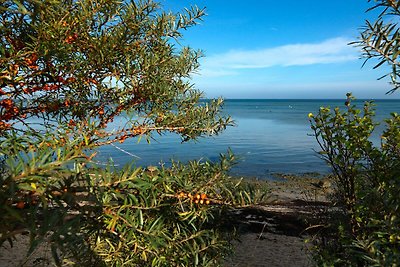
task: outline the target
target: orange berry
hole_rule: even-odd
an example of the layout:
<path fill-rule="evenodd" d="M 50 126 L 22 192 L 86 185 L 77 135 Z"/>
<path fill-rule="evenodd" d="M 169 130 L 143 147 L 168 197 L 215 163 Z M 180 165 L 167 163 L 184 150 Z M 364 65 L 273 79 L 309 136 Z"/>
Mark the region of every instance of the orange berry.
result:
<path fill-rule="evenodd" d="M 118 138 L 119 139 L 119 143 L 124 143 L 124 142 L 127 138 L 129 136 L 125 135 L 123 135 Z"/>
<path fill-rule="evenodd" d="M 206 200 L 205 204 L 208 205 L 210 204 L 210 200 Z"/>
<path fill-rule="evenodd" d="M 17 64 L 13 64 L 15 65 L 11 65 L 10 70 L 12 71 L 13 75 L 17 75 L 19 69 L 19 65 Z"/>
<path fill-rule="evenodd" d="M 67 78 L 66 82 L 68 83 L 72 83 L 76 82 L 76 78 L 74 77 L 71 77 Z"/>
<path fill-rule="evenodd" d="M 203 204 L 204 202 L 204 200 L 202 198 L 200 201 L 200 204 Z"/>
<path fill-rule="evenodd" d="M 4 121 L 0 121 L 0 129 L 7 129 L 11 127 L 11 124 L 3 122 Z"/>
<path fill-rule="evenodd" d="M 75 32 L 75 34 L 68 36 L 64 41 L 69 44 L 71 44 L 76 41 L 76 40 L 78 37 L 78 36 Z"/>
<path fill-rule="evenodd" d="M 199 202 L 199 200 L 197 199 L 194 201 L 197 205 Z"/>
<path fill-rule="evenodd" d="M 201 193 L 201 199 L 206 199 L 207 197 L 207 195 L 203 193 L 202 195 Z"/>
<path fill-rule="evenodd" d="M 201 197 L 200 193 L 199 195 L 198 193 L 196 196 L 197 199 L 200 199 Z"/>
<path fill-rule="evenodd" d="M 64 192 L 68 192 L 68 189 L 66 188 L 63 189 Z"/>
<path fill-rule="evenodd" d="M 76 126 L 76 122 L 73 120 L 71 118 L 68 124 L 69 127 L 73 127 Z"/>
<path fill-rule="evenodd" d="M 181 192 L 179 195 L 180 199 L 181 198 L 185 197 L 185 193 Z"/>
<path fill-rule="evenodd" d="M 23 209 L 25 207 L 25 203 L 23 201 L 19 201 L 16 206 L 18 209 Z"/>

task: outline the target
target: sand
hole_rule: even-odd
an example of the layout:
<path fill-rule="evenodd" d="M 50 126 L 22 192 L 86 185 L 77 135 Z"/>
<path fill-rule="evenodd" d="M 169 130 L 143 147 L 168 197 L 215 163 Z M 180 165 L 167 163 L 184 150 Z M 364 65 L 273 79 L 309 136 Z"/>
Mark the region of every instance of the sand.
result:
<path fill-rule="evenodd" d="M 227 259 L 224 266 L 227 267 L 304 267 L 314 266 L 310 252 L 311 245 L 305 241 L 310 238 L 312 234 L 313 225 L 315 225 L 315 218 L 328 207 L 329 203 L 326 199 L 326 195 L 331 190 L 330 185 L 327 181 L 306 177 L 284 176 L 282 181 L 268 182 L 271 189 L 272 201 L 267 205 L 257 206 L 239 211 L 239 219 L 242 224 L 242 229 L 239 237 L 239 241 L 235 243 L 234 250 L 234 255 Z"/>

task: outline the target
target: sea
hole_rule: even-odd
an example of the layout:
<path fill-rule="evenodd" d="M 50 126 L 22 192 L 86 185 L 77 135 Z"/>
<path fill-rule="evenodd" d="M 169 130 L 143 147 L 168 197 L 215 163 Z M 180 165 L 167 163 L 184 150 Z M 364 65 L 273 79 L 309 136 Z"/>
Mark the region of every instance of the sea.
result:
<path fill-rule="evenodd" d="M 230 115 L 237 126 L 229 127 L 217 136 L 207 137 L 202 137 L 196 140 L 182 143 L 180 136 L 170 133 L 160 136 L 154 134 L 154 138 L 148 144 L 145 139 L 128 139 L 123 144 L 118 143 L 100 148 L 97 161 L 101 163 L 111 162 L 117 167 L 121 167 L 128 163 L 137 166 L 169 166 L 172 160 L 184 162 L 192 160 L 209 160 L 215 162 L 219 159 L 221 153 L 226 153 L 229 149 L 236 155 L 237 161 L 230 171 L 231 176 L 250 177 L 260 179 L 273 179 L 279 174 L 293 174 L 298 175 L 309 174 L 322 175 L 330 173 L 330 168 L 317 152 L 321 151 L 310 127 L 308 116 L 310 112 L 316 114 L 321 106 L 334 108 L 335 107 L 345 108 L 344 100 L 327 100 L 281 99 L 277 100 L 265 99 L 227 99 L 225 103 L 222 112 Z M 376 145 L 380 144 L 380 134 L 384 128 L 384 119 L 389 117 L 392 112 L 400 113 L 400 100 L 375 100 L 376 107 L 376 121 L 383 122 L 376 129 L 371 139 Z M 352 103 L 362 108 L 364 100 L 358 100 Z"/>

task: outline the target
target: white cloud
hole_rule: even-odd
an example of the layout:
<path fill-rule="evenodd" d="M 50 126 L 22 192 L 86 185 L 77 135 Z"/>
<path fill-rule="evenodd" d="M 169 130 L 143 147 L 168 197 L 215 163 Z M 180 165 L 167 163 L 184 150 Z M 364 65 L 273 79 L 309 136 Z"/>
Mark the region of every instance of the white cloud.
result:
<path fill-rule="evenodd" d="M 277 66 L 285 67 L 290 66 L 300 66 L 316 64 L 326 64 L 350 61 L 358 58 L 356 49 L 348 45 L 351 40 L 341 37 L 329 39 L 319 43 L 314 43 L 292 44 L 269 48 L 254 50 L 232 50 L 226 53 L 204 57 L 200 73 L 205 76 L 210 77 L 234 75 L 238 69 L 256 69 L 267 68 Z"/>
<path fill-rule="evenodd" d="M 239 73 L 235 70 L 221 69 L 216 69 L 210 68 L 206 69 L 202 68 L 202 69 L 199 73 L 201 76 L 210 78 L 213 77 L 230 76 L 238 74 Z"/>

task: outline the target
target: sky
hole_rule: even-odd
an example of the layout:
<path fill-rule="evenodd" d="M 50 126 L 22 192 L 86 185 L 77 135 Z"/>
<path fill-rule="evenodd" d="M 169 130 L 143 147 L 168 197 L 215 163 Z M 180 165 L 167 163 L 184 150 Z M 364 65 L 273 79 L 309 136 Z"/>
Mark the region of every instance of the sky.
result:
<path fill-rule="evenodd" d="M 360 58 L 360 48 L 347 44 L 358 39 L 360 31 L 367 19 L 374 21 L 376 13 L 365 11 L 373 5 L 366 0 L 338 0 L 334 1 L 298 0 L 277 1 L 268 0 L 180 0 L 173 2 L 174 8 L 190 7 L 192 4 L 205 9 L 207 14 L 200 24 L 185 31 L 181 43 L 203 51 L 204 57 L 200 60 L 201 66 L 197 73 L 192 76 L 196 88 L 204 92 L 206 96 L 212 98 L 221 96 L 225 98 L 265 98 L 269 99 L 294 98 L 322 99 L 327 98 L 344 98 L 347 92 L 351 92 L 359 99 L 369 99 L 400 98 L 400 93 L 389 95 L 384 94 L 390 89 L 389 80 L 376 80 L 390 70 L 389 66 L 383 66 L 377 70 L 372 69 L 374 65 L 372 61 L 362 67 L 364 59 Z M 164 0 L 163 5 L 172 4 L 168 0 Z"/>

